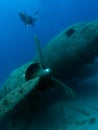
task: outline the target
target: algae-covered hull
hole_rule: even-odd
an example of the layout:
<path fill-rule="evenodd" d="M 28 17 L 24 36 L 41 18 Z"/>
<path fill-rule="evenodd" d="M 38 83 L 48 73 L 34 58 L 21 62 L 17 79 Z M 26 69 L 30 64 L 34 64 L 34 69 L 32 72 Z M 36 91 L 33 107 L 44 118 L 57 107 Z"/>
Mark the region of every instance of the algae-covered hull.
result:
<path fill-rule="evenodd" d="M 87 23 L 82 23 L 76 24 L 66 29 L 62 32 L 46 45 L 47 46 L 43 49 L 42 53 L 44 64 L 46 68 L 51 68 L 52 72 L 53 70 L 52 76 L 53 76 L 58 79 L 62 79 L 65 80 L 72 76 L 72 74 L 79 70 L 84 66 L 89 63 L 92 63 L 94 59 L 98 56 L 98 20 L 97 20 Z M 43 82 L 39 82 L 39 79 L 36 83 L 33 79 L 32 74 L 37 75 L 36 77 L 40 77 L 36 74 L 40 72 L 38 72 L 38 68 L 36 68 L 36 62 L 39 62 L 37 58 L 34 58 L 34 62 L 30 62 L 13 71 L 5 83 L 0 94 L 0 98 L 1 98 L 0 102 L 1 106 L 3 105 L 4 107 L 9 104 L 7 103 L 5 99 L 9 96 L 9 101 L 14 101 L 16 98 L 16 101 L 14 105 L 15 106 L 10 109 L 11 110 L 13 114 L 10 116 L 8 116 L 8 120 L 6 120 L 6 124 L 7 124 L 4 129 L 4 130 L 8 130 L 13 129 L 17 130 L 22 129 L 20 130 L 34 129 L 34 123 L 36 127 L 37 119 L 41 119 L 41 117 L 44 123 L 45 118 L 43 118 L 40 112 L 41 111 L 36 111 L 40 113 L 38 113 L 37 117 L 33 117 L 31 106 L 32 102 L 35 102 L 34 98 L 37 97 L 37 93 L 34 88 L 40 83 L 41 84 L 41 89 L 39 89 L 39 93 L 41 91 L 41 97 L 47 98 L 46 97 L 49 91 L 44 91 L 44 94 L 43 94 L 43 90 L 48 87 L 48 88 L 52 87 L 51 93 L 54 89 L 53 86 L 51 87 L 51 85 L 45 82 L 45 87 L 42 87 L 43 86 Z M 51 115 L 51 107 L 48 105 L 47 109 L 43 109 L 42 113 L 47 115 L 48 117 L 48 110 L 50 111 L 50 115 Z M 36 98 L 38 102 L 37 107 L 42 105 L 42 101 L 41 103 L 40 101 L 40 97 Z M 29 90 L 28 93 L 23 93 L 23 91 L 19 88 L 23 88 Z M 18 113 L 17 115 L 16 109 L 14 109 L 18 104 L 20 109 Z M 17 94 L 13 99 L 12 95 L 14 91 L 18 92 L 18 96 Z M 35 96 L 36 97 L 32 98 L 32 93 L 29 93 L 33 90 L 32 89 L 34 90 Z M 66 122 L 66 119 L 65 121 L 65 128 L 67 123 L 72 123 L 73 123 L 72 119 L 70 122 Z M 87 118 L 83 123 L 91 122 Z M 76 119 L 76 124 L 80 124 L 81 126 L 82 121 L 77 122 L 77 120 Z M 48 104 L 52 104 L 50 102 L 53 100 L 46 100 Z M 63 118 L 58 116 L 54 119 L 57 121 L 61 121 L 55 119 L 61 118 L 59 119 Z M 64 87 L 69 91 L 72 92 L 70 88 L 69 90 L 68 87 Z M 4 113 L 3 117 L 7 116 L 8 113 Z M 66 110 L 67 104 L 64 106 L 64 110 Z M 54 108 L 58 108 L 58 106 L 53 106 L 52 109 Z M 95 117 L 93 118 L 88 118 L 90 119 L 94 119 L 94 121 L 96 121 Z M 19 91 L 21 95 L 22 93 L 22 98 L 21 96 L 19 97 Z M 78 109 L 73 108 L 73 110 L 79 111 L 78 110 Z M 64 113 L 64 117 L 69 116 Z M 63 109 L 59 108 L 60 112 Z M 3 110 L 7 110 L 9 109 L 0 109 Z M 45 81 L 44 77 L 42 81 Z M 26 98 L 24 97 L 29 97 L 29 98 L 24 99 Z M 30 86 L 28 88 L 28 85 L 32 85 Z M 14 106 L 10 104 L 9 106 Z M 52 130 L 52 128 L 54 129 L 54 127 L 50 128 Z M 56 102 L 59 99 L 57 98 Z M 71 103 L 69 102 L 68 106 Z M 46 105 L 44 104 L 43 104 L 44 107 Z M 2 113 L 1 112 L 1 116 L 2 118 Z M 48 90 L 51 91 L 49 90 L 51 89 L 46 89 Z M 77 101 L 76 99 L 75 104 Z M 28 83 L 31 82 L 31 84 Z M 45 94 L 45 97 L 43 96 Z M 23 101 L 23 103 L 20 102 Z M 26 116 L 27 120 L 25 118 Z M 32 86 L 33 83 L 33 88 Z M 11 103 L 13 102 L 8 102 Z M 48 120 L 47 123 L 48 125 Z M 54 124 L 55 126 L 55 121 Z M 40 130 L 41 126 L 39 129 Z"/>
<path fill-rule="evenodd" d="M 71 75 L 82 67 L 86 64 L 88 63 L 92 63 L 96 56 L 97 58 L 98 54 L 98 20 L 96 20 L 91 22 L 85 23 L 79 23 L 72 26 L 68 28 L 63 31 L 47 44 L 45 48 L 43 50 L 43 58 L 46 66 L 52 68 L 53 72 L 54 75 L 59 78 L 64 79 L 64 78 L 66 79 L 70 77 L 71 77 Z"/>

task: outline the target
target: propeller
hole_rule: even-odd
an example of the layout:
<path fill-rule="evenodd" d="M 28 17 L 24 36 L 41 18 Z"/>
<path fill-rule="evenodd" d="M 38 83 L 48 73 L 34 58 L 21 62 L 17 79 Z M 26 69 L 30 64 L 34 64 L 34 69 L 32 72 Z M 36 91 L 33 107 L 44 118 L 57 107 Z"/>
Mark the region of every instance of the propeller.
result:
<path fill-rule="evenodd" d="M 76 93 L 73 91 L 75 90 L 73 90 L 68 86 L 58 79 L 52 76 L 52 69 L 51 68 L 47 68 L 44 64 L 43 57 L 42 56 L 42 52 L 40 44 L 40 41 L 37 35 L 34 35 L 35 45 L 36 43 L 36 48 L 38 59 L 39 64 L 41 69 L 38 74 L 38 75 L 43 78 L 47 78 L 49 79 L 45 81 L 49 82 L 46 84 L 48 84 L 59 90 L 59 92 L 63 92 L 67 95 L 65 96 L 72 96 L 72 97 L 76 96 Z"/>

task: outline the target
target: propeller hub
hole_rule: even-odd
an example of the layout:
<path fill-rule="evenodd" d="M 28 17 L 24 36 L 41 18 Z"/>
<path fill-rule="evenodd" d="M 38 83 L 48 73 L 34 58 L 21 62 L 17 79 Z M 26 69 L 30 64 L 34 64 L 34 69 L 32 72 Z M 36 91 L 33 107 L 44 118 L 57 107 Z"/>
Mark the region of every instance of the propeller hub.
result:
<path fill-rule="evenodd" d="M 39 74 L 42 78 L 43 77 L 51 77 L 52 71 L 50 68 L 47 68 L 42 70 L 39 72 Z"/>

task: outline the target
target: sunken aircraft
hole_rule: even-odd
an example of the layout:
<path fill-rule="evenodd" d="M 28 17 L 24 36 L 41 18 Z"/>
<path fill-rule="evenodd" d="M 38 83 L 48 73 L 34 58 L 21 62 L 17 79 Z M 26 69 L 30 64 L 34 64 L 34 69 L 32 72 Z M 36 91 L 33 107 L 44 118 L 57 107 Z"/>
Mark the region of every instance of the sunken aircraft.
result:
<path fill-rule="evenodd" d="M 0 119 L 1 121 L 8 117 L 8 119 L 10 119 L 14 113 L 14 124 L 16 123 L 18 125 L 12 125 L 13 129 L 22 129 L 26 128 L 26 129 L 30 128 L 28 121 L 28 119 L 31 123 L 33 119 L 32 111 L 36 104 L 37 104 L 38 107 L 41 103 L 42 104 L 41 100 L 47 100 L 47 98 L 52 92 L 57 90 L 66 96 L 72 96 L 72 97 L 76 96 L 76 93 L 70 87 L 66 85 L 63 81 L 70 78 L 75 73 L 83 67 L 87 65 L 87 64 L 91 64 L 98 55 L 98 20 L 94 20 L 96 21 L 79 23 L 71 26 L 63 31 L 48 43 L 45 48 L 41 51 L 40 44 L 40 42 L 37 36 L 34 37 L 38 53 L 38 54 L 33 60 L 17 69 L 12 72 L 9 77 L 5 82 L 0 93 Z M 8 127 L 6 124 L 7 130 L 8 130 L 9 124 L 13 123 L 12 119 L 8 121 L 7 119 Z M 25 119 L 25 117 L 27 119 L 27 123 Z M 15 114 L 15 113 L 19 113 L 20 114 Z"/>

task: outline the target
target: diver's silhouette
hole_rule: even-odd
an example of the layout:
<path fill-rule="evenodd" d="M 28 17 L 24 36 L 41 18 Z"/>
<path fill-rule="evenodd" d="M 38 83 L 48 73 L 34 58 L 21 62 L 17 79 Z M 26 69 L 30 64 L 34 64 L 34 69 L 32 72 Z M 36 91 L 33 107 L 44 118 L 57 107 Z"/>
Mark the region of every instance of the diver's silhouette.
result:
<path fill-rule="evenodd" d="M 34 14 L 34 16 L 33 17 L 28 15 L 25 13 L 20 12 L 19 14 L 19 18 L 20 17 L 22 21 L 25 25 L 27 28 L 30 24 L 31 25 L 33 26 L 35 22 L 36 21 L 37 21 L 36 15 L 41 11 L 39 10 L 37 10 Z"/>

